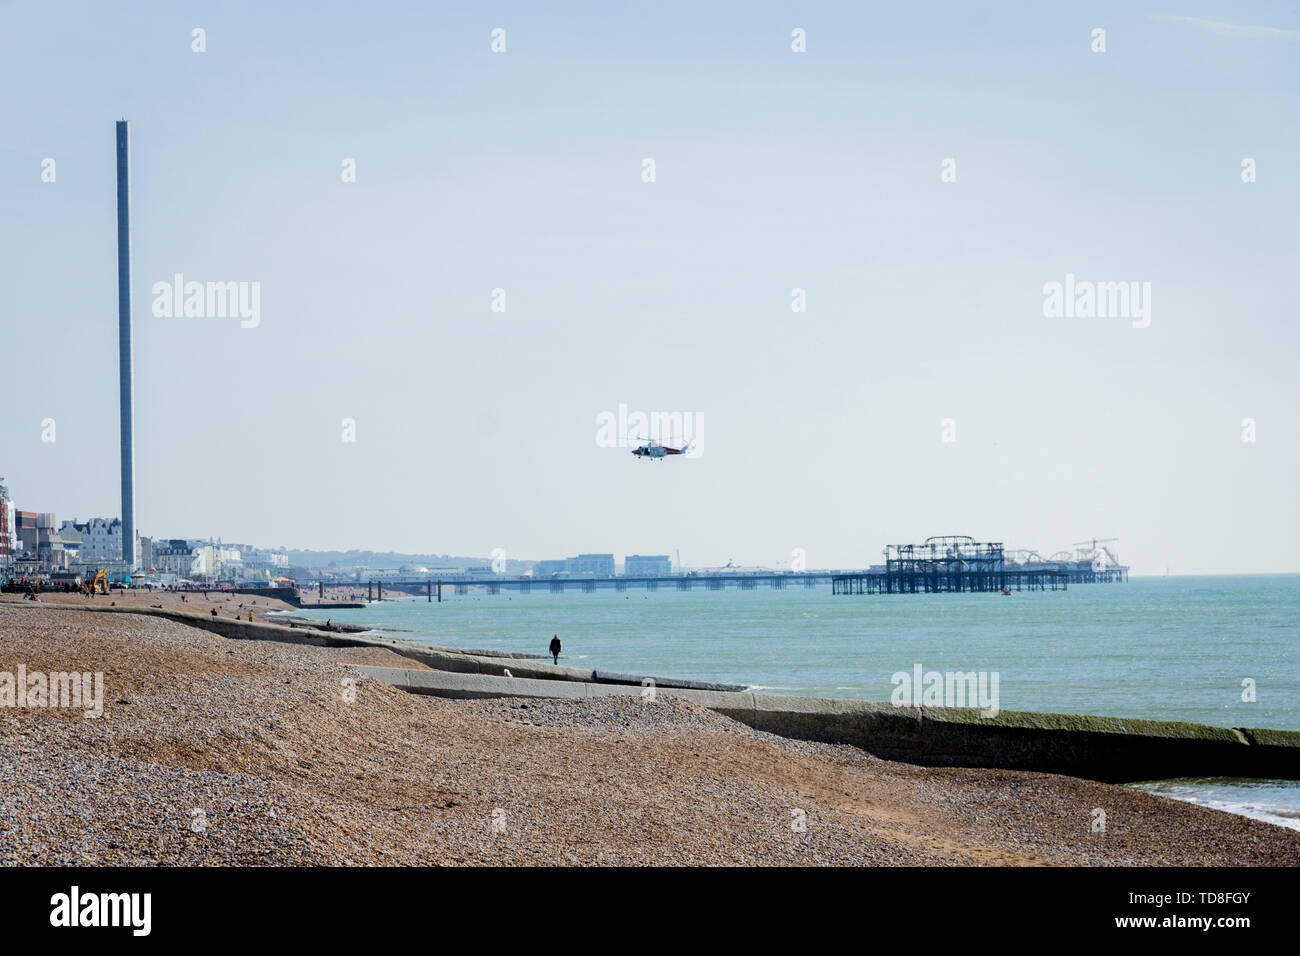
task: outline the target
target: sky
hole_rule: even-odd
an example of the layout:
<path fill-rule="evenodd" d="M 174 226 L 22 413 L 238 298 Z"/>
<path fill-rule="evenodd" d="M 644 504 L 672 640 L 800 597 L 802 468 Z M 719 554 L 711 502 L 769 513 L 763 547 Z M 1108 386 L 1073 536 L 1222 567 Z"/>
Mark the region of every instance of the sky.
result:
<path fill-rule="evenodd" d="M 1136 574 L 1300 571 L 1297 281 L 1300 246 L 1300 11 L 1288 4 L 840 3 L 472 4 L 0 3 L 0 257 L 6 397 L 0 423 L 0 470 L 19 508 L 78 518 L 119 515 L 114 121 L 131 122 L 137 530 L 156 537 L 212 537 L 270 547 L 363 549 L 535 559 L 594 552 L 679 554 L 687 566 L 742 564 L 865 567 L 885 545 L 956 533 L 1049 553 L 1104 536 Z M 160 315 L 155 285 L 184 281 L 258 283 L 257 318 Z M 694 456 L 643 462 L 597 426 L 623 409 L 690 423 Z M 1047 316 L 1047 287 L 1072 283 L 1136 283 L 1149 313 Z"/>

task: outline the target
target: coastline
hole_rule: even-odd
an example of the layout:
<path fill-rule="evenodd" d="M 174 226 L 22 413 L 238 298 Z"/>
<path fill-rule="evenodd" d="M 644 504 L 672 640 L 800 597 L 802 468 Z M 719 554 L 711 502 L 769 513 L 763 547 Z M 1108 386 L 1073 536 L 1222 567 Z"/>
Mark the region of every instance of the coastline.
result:
<path fill-rule="evenodd" d="M 1175 579 L 1002 598 L 963 594 L 911 599 L 830 597 L 822 590 L 600 592 L 559 595 L 535 590 L 531 595 L 472 593 L 430 605 L 420 600 L 391 600 L 359 610 L 319 613 L 319 618 L 403 630 L 403 635 L 434 644 L 542 652 L 557 631 L 570 662 L 626 671 L 672 674 L 708 681 L 762 685 L 760 692 L 887 701 L 894 689 L 889 676 L 922 663 L 927 669 L 1001 672 L 1001 709 L 1174 720 L 1230 727 L 1268 727 L 1300 731 L 1300 578 L 1179 582 Z M 1255 678 L 1261 690 L 1254 702 L 1243 702 L 1241 677 Z"/>
<path fill-rule="evenodd" d="M 1295 865 L 1300 862 L 1300 833 L 1240 816 L 1103 783 L 1039 772 L 929 767 L 878 759 L 852 746 L 787 739 L 746 726 L 686 700 L 662 699 L 649 707 L 633 697 L 584 700 L 451 700 L 410 695 L 367 677 L 354 664 L 419 670 L 420 664 L 384 648 L 325 647 L 227 638 L 174 621 L 133 613 L 84 615 L 0 602 L 0 623 L 7 637 L 0 668 L 103 671 L 104 718 L 37 709 L 0 711 L 0 759 L 19 781 L 43 780 L 41 785 L 5 788 L 5 863 L 92 863 L 719 863 L 1201 865 Z M 1092 830 L 1096 808 L 1106 811 L 1106 830 Z M 192 810 L 202 810 L 204 829 L 192 831 Z M 803 832 L 791 828 L 794 810 L 807 822 Z M 491 829 L 499 809 L 506 832 Z"/>

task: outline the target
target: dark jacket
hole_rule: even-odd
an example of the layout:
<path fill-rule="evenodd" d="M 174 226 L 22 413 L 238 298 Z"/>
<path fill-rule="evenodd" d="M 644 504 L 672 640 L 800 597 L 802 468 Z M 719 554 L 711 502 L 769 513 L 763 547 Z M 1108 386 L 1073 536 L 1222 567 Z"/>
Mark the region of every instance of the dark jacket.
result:
<path fill-rule="evenodd" d="M 549 646 L 549 652 L 554 655 L 561 653 L 561 643 L 557 636 L 553 638 Z"/>

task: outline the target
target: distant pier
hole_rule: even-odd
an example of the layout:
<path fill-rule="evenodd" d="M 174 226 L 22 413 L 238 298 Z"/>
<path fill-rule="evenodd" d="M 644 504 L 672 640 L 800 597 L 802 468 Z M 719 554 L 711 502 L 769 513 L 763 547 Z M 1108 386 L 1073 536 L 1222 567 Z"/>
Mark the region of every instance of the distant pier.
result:
<path fill-rule="evenodd" d="M 1098 568 L 1093 565 L 1047 563 L 1031 566 L 1007 562 L 1002 542 L 978 542 L 967 536 L 939 536 L 928 538 L 921 544 L 892 545 L 887 547 L 885 569 L 834 575 L 832 582 L 833 594 L 884 594 L 992 592 L 1035 590 L 1066 590 L 1070 583 L 1115 583 L 1127 580 L 1128 568 L 1120 566 Z"/>
<path fill-rule="evenodd" d="M 562 575 L 543 577 L 505 575 L 476 571 L 367 582 L 368 597 L 382 600 L 384 589 L 441 602 L 444 588 L 459 596 L 480 588 L 493 596 L 507 590 L 527 594 L 536 589 L 560 594 L 572 589 L 584 592 L 674 589 L 687 592 L 699 588 L 716 592 L 730 588 L 741 590 L 803 588 L 810 589 L 829 583 L 833 594 L 899 594 L 1066 590 L 1069 584 L 1116 583 L 1128 581 L 1128 567 L 1112 564 L 1100 567 L 1090 560 L 1008 561 L 1002 542 L 977 542 L 966 536 L 929 537 L 923 544 L 891 545 L 886 550 L 886 565 L 856 570 L 784 571 L 760 570 L 697 572 L 683 574 L 592 576 Z"/>
<path fill-rule="evenodd" d="M 833 581 L 836 576 L 845 572 L 828 570 L 813 572 L 774 572 L 619 576 L 608 577 L 572 576 L 537 578 L 529 576 L 506 577 L 501 575 L 428 578 L 374 582 L 381 585 L 379 592 L 381 600 L 384 589 L 425 596 L 431 601 L 440 601 L 443 590 L 448 588 L 460 595 L 467 594 L 471 588 L 483 588 L 490 594 L 497 594 L 504 590 L 525 593 L 538 590 L 561 593 L 571 589 L 587 592 L 602 590 L 626 591 L 631 589 L 654 591 L 664 588 L 690 591 L 696 588 L 718 591 L 731 587 L 741 590 L 755 590 L 761 586 L 778 590 L 800 586 L 810 589 Z"/>

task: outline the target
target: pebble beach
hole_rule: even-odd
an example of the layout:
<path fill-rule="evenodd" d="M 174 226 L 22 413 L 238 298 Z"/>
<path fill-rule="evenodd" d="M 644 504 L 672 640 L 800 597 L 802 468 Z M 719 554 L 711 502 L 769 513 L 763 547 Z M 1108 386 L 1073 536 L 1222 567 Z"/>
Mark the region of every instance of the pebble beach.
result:
<path fill-rule="evenodd" d="M 12 865 L 773 865 L 1300 865 L 1300 832 L 1151 794 L 1056 775 L 1008 771 L 932 768 L 882 761 L 851 747 L 790 740 L 759 732 L 683 700 L 619 697 L 574 701 L 504 699 L 464 701 L 411 695 L 365 677 L 354 665 L 416 666 L 383 648 L 327 648 L 226 638 L 173 621 L 132 614 L 100 614 L 0 601 L 0 672 L 103 672 L 103 716 L 86 718 L 79 709 L 0 707 L 0 862 Z M 1098 807 L 1105 812 L 1105 830 L 1093 830 Z"/>

